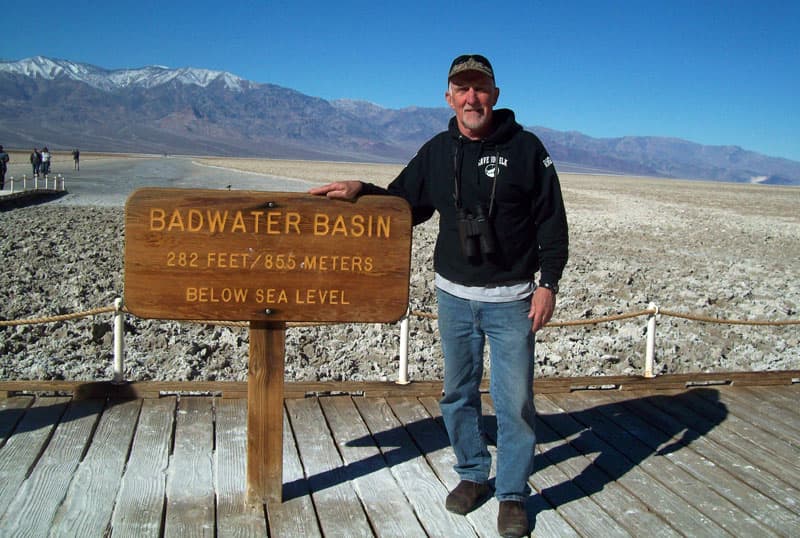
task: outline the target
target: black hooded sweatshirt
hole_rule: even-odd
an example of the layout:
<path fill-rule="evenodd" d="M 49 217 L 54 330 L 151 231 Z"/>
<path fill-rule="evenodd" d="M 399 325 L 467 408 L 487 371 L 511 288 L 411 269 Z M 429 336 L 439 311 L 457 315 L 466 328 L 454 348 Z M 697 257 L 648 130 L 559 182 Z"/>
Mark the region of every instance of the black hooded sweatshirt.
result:
<path fill-rule="evenodd" d="M 552 161 L 540 140 L 517 123 L 511 109 L 493 110 L 493 132 L 487 139 L 473 141 L 460 134 L 455 116 L 450 121 L 448 131 L 441 132 L 426 143 L 387 189 L 366 183 L 361 194 L 389 194 L 402 197 L 411 205 L 414 225 L 427 221 L 437 210 L 440 215 L 439 229 L 434 256 L 434 271 L 451 281 L 468 286 L 487 286 L 532 281 L 537 271 L 541 270 L 540 281 L 557 285 L 568 258 L 568 227 L 558 177 Z M 461 207 L 475 215 L 478 204 L 485 209 L 494 232 L 497 248 L 495 254 L 466 257 L 462 250 L 459 234 L 457 204 L 459 198 Z"/>

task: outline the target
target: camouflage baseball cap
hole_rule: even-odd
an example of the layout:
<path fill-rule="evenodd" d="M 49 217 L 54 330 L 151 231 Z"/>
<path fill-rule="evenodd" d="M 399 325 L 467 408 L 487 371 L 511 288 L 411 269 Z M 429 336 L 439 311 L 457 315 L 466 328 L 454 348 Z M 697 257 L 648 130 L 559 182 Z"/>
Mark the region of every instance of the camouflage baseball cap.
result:
<path fill-rule="evenodd" d="M 488 59 L 482 55 L 474 54 L 468 54 L 459 56 L 453 60 L 449 70 L 448 81 L 454 76 L 465 71 L 477 71 L 484 74 L 489 77 L 494 81 L 494 75 L 492 66 Z"/>

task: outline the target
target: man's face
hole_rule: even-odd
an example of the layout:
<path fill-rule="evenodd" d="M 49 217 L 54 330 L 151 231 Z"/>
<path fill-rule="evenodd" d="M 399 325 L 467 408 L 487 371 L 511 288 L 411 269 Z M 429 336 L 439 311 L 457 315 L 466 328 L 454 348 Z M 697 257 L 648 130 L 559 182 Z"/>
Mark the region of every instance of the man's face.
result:
<path fill-rule="evenodd" d="M 475 139 L 483 138 L 490 133 L 493 106 L 497 103 L 499 92 L 491 78 L 482 73 L 474 71 L 467 71 L 454 76 L 450 81 L 445 97 L 449 105 L 455 112 L 458 125 L 461 132 L 469 138 Z"/>

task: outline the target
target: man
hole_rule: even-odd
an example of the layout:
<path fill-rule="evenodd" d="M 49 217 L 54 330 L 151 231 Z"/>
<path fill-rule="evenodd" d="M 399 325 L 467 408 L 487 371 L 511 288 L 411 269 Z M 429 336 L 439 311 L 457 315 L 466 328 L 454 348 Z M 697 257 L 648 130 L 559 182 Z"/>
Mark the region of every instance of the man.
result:
<path fill-rule="evenodd" d="M 40 173 L 46 177 L 49 175 L 50 171 L 51 159 L 51 155 L 49 151 L 48 147 L 45 146 L 40 154 L 41 156 Z"/>
<path fill-rule="evenodd" d="M 498 530 L 503 537 L 527 536 L 530 528 L 524 503 L 531 492 L 527 482 L 533 471 L 535 441 L 533 392 L 534 336 L 552 317 L 560 278 L 568 256 L 567 222 L 557 175 L 549 155 L 538 138 L 516 123 L 512 110 L 494 108 L 499 96 L 492 66 L 485 57 L 473 54 L 456 57 L 450 68 L 445 99 L 455 113 L 447 130 L 428 141 L 386 190 L 357 181 L 336 182 L 309 191 L 332 198 L 352 199 L 361 194 L 390 194 L 403 197 L 411 205 L 415 225 L 439 212 L 440 222 L 434 257 L 440 333 L 444 357 L 444 394 L 439 404 L 457 460 L 455 469 L 462 480 L 446 498 L 446 509 L 464 515 L 478 507 L 492 492 L 489 484 L 490 456 L 484 437 L 479 389 L 483 373 L 483 351 L 487 336 L 490 344 L 491 392 L 497 419 L 497 473 L 494 493 L 499 502 Z M 536 271 L 541 271 L 538 286 L 534 283 Z"/>
<path fill-rule="evenodd" d="M 8 154 L 4 150 L 2 145 L 0 145 L 0 191 L 4 189 L 5 181 L 5 177 L 7 170 L 7 164 L 10 159 Z"/>
<path fill-rule="evenodd" d="M 74 162 L 74 170 L 80 170 L 79 159 L 80 161 L 80 152 L 77 148 L 73 150 L 72 154 Z"/>
<path fill-rule="evenodd" d="M 38 177 L 41 164 L 41 155 L 38 150 L 38 148 L 34 148 L 32 153 L 31 153 L 29 158 L 31 163 L 32 169 L 32 174 L 34 178 Z"/>

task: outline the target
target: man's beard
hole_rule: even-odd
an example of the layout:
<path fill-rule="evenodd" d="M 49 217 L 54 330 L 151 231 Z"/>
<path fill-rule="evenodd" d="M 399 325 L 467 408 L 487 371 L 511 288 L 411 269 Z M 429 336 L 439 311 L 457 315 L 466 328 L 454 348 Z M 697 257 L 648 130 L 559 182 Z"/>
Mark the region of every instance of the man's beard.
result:
<path fill-rule="evenodd" d="M 482 110 L 477 110 L 466 111 L 466 109 L 462 115 L 462 124 L 467 128 L 474 131 L 478 131 L 486 127 L 489 121 L 490 116 Z"/>

